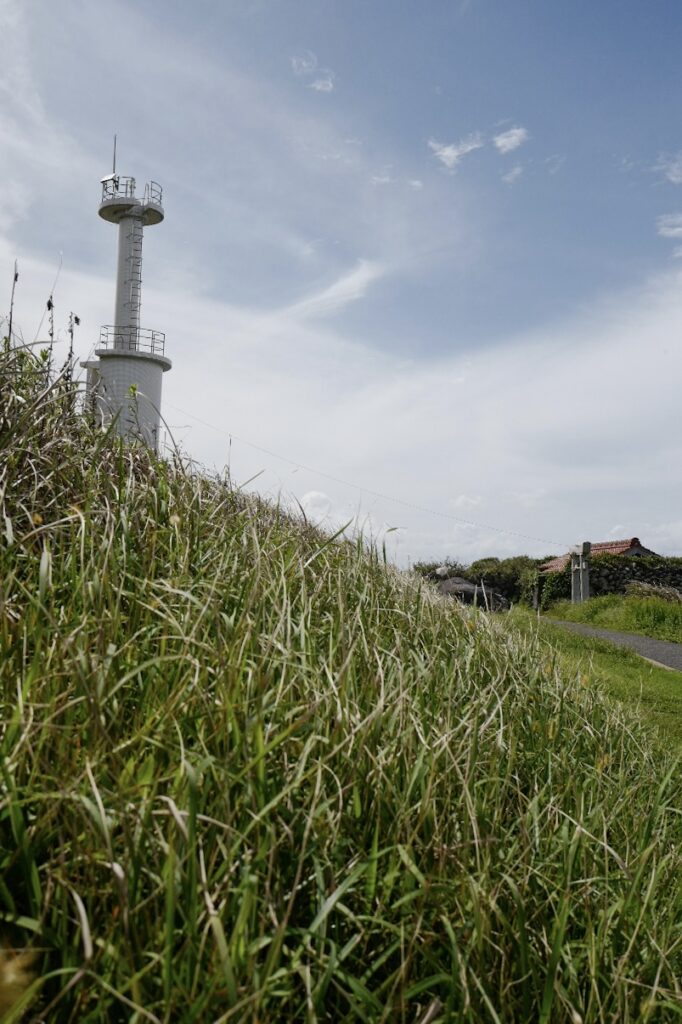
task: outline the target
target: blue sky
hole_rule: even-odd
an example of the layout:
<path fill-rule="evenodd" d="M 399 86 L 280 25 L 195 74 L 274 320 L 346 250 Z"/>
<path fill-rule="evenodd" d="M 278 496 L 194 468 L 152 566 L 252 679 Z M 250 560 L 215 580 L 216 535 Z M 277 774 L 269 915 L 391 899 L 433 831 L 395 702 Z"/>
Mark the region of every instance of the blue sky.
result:
<path fill-rule="evenodd" d="M 112 134 L 119 136 L 119 171 L 163 183 L 167 220 L 145 235 L 143 324 L 165 331 L 174 369 L 165 377 L 165 414 L 179 443 L 204 466 L 229 466 L 237 481 L 261 473 L 251 487 L 302 505 L 330 526 L 351 518 L 382 538 L 396 559 L 555 551 L 580 540 L 635 534 L 656 550 L 682 554 L 680 459 L 682 125 L 681 10 L 675 0 L 553 3 L 481 0 L 277 0 L 101 2 L 97 0 L 0 0 L 0 27 L 7 55 L 0 72 L 0 142 L 4 182 L 0 200 L 0 315 L 6 315 L 13 259 L 21 265 L 16 323 L 32 341 L 60 256 L 64 260 L 55 299 L 64 321 L 72 307 L 82 314 L 80 352 L 86 355 L 112 310 L 115 232 L 96 217 L 99 178 L 109 170 Z M 327 474 L 296 468 L 245 441 Z M 502 534 L 457 519 L 502 527 Z"/>

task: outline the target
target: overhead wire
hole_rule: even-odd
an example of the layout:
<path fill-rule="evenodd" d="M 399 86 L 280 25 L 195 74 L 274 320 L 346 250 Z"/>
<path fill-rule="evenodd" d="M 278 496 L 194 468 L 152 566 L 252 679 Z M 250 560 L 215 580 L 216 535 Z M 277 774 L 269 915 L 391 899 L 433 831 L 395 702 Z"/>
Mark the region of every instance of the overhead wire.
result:
<path fill-rule="evenodd" d="M 423 505 L 405 500 L 344 479 L 332 474 L 289 458 L 228 431 L 170 403 L 165 403 L 172 408 L 208 428 L 229 438 L 230 442 L 236 441 L 246 446 L 299 469 L 341 485 L 406 508 L 475 528 L 545 544 L 569 549 L 573 546 L 572 542 L 563 541 L 530 535 L 522 532 L 503 528 L 490 524 L 459 517 L 451 513 L 433 509 Z"/>

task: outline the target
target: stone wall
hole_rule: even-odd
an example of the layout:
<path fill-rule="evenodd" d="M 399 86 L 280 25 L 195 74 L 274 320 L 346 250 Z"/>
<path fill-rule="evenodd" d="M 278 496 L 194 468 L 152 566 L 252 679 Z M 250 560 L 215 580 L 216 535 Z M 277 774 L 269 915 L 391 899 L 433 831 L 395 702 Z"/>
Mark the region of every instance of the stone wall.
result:
<path fill-rule="evenodd" d="M 644 557 L 634 557 L 607 555 L 602 555 L 590 559 L 590 596 L 602 596 L 608 594 L 625 592 L 627 583 L 635 580 L 652 584 L 668 586 L 682 591 L 682 558 Z M 556 601 L 571 598 L 571 569 L 570 564 L 559 573 L 551 573 L 539 575 L 540 603 L 542 608 L 546 608 Z"/>
<path fill-rule="evenodd" d="M 601 556 L 590 560 L 590 590 L 594 597 L 612 593 L 624 593 L 627 583 L 635 580 L 657 585 L 663 585 L 682 590 L 682 558 L 607 556 Z"/>

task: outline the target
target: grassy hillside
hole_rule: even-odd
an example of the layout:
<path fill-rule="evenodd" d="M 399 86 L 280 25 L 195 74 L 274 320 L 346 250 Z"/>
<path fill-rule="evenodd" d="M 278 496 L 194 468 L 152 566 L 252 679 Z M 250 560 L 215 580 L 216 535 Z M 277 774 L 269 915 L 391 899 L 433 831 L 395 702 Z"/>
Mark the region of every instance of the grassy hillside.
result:
<path fill-rule="evenodd" d="M 653 664 L 631 651 L 603 640 L 566 629 L 546 615 L 539 618 L 529 610 L 517 607 L 511 613 L 516 625 L 525 632 L 532 632 L 559 657 L 559 663 L 568 671 L 581 678 L 589 678 L 590 684 L 609 696 L 628 706 L 637 717 L 657 731 L 663 743 L 682 754 L 682 673 Z"/>
<path fill-rule="evenodd" d="M 644 635 L 664 640 L 682 643 L 682 603 L 673 602 L 655 596 L 621 595 L 614 594 L 609 596 L 595 597 L 582 604 L 572 604 L 568 601 L 559 602 L 552 607 L 549 614 L 557 618 L 580 622 L 599 627 Z"/>
<path fill-rule="evenodd" d="M 387 1021 L 610 1022 L 678 1020 L 682 1008 L 681 825 L 677 764 L 631 716 L 607 701 L 586 675 L 575 680 L 536 639 L 455 609 L 358 547 L 330 540 L 271 506 L 244 496 L 230 486 L 92 434 L 74 412 L 68 389 L 41 391 L 40 378 L 4 355 L 0 380 L 0 616 L 2 728 L 0 735 L 0 919 L 8 942 L 36 950 L 33 1012 L 49 1021 Z"/>

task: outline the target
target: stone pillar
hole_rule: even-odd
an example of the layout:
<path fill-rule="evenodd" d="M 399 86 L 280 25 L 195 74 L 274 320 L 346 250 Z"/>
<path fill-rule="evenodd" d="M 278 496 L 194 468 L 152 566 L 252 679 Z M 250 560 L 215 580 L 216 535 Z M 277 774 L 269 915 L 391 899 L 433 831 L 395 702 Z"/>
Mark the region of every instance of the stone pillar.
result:
<path fill-rule="evenodd" d="M 589 598 L 589 556 L 591 548 L 591 542 L 583 542 L 581 546 L 571 553 L 571 603 L 581 603 Z"/>

